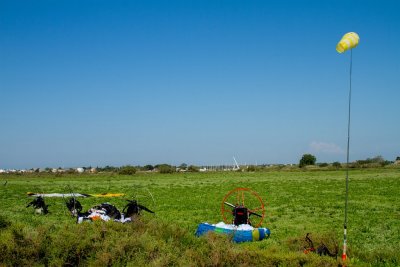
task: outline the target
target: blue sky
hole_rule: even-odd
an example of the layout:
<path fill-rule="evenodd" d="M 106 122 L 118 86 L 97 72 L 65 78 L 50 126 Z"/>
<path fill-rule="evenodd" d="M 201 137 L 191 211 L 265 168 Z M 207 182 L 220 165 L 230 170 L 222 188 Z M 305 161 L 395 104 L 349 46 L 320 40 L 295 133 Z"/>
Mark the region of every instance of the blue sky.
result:
<path fill-rule="evenodd" d="M 207 165 L 214 164 L 233 164 L 232 155 L 242 164 L 281 163 L 297 163 L 304 153 L 313 153 L 319 162 L 345 161 L 350 53 L 338 54 L 334 49 L 345 32 L 356 31 L 360 37 L 360 44 L 353 52 L 353 90 L 350 161 L 380 155 L 391 161 L 400 155 L 400 89 L 400 1 L 238 1 L 232 0 L 214 1 L 8 1 L 0 0 L 0 168 L 65 167 L 163 163 Z"/>

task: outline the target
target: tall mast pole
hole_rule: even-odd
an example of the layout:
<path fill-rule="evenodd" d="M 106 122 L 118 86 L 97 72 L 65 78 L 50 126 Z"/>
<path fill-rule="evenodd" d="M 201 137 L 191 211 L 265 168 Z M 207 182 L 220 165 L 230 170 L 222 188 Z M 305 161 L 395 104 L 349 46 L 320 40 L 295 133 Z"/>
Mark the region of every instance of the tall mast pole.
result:
<path fill-rule="evenodd" d="M 347 230 L 348 214 L 347 216 L 348 210 L 348 195 L 349 173 L 349 151 L 350 141 L 351 109 L 351 104 L 352 82 L 352 49 L 350 49 L 350 65 L 349 86 L 349 92 L 348 113 L 348 121 L 347 142 L 347 150 L 346 171 L 346 181 L 345 202 L 345 214 L 344 227 L 344 231 L 343 250 L 342 259 L 345 260 L 347 259 Z"/>

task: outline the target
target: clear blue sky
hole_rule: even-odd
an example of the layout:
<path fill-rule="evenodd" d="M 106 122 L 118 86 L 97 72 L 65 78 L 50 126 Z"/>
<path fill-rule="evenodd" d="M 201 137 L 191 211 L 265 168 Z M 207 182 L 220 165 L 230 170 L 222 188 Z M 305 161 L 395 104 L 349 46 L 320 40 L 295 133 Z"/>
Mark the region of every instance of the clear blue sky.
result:
<path fill-rule="evenodd" d="M 234 155 L 240 164 L 271 163 L 297 163 L 304 153 L 313 153 L 319 162 L 345 161 L 350 53 L 337 54 L 335 45 L 346 32 L 355 31 L 360 35 L 360 44 L 353 52 L 353 95 L 350 161 L 381 155 L 388 160 L 394 160 L 400 153 L 400 1 L 246 1 L 224 0 L 200 1 L 176 0 L 154 1 L 0 1 L 0 168 L 64 167 L 167 163 L 172 164 L 232 164 Z"/>

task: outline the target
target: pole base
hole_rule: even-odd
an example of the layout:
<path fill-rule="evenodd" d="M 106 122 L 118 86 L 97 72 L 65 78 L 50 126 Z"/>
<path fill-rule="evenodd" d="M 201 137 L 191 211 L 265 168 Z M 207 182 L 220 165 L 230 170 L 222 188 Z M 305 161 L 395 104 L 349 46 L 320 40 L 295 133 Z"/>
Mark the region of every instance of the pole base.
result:
<path fill-rule="evenodd" d="M 347 260 L 347 256 L 346 253 L 343 253 L 342 256 L 342 260 L 345 261 Z"/>

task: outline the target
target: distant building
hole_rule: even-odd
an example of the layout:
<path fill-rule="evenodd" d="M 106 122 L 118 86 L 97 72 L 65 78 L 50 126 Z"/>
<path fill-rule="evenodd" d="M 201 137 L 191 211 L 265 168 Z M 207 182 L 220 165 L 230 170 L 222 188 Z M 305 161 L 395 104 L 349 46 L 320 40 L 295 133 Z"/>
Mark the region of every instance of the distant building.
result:
<path fill-rule="evenodd" d="M 85 170 L 81 167 L 80 167 L 75 170 L 79 173 L 83 173 L 84 171 Z"/>

